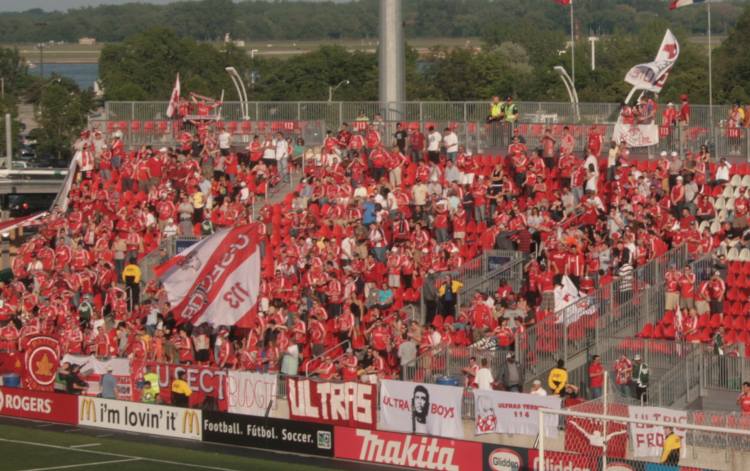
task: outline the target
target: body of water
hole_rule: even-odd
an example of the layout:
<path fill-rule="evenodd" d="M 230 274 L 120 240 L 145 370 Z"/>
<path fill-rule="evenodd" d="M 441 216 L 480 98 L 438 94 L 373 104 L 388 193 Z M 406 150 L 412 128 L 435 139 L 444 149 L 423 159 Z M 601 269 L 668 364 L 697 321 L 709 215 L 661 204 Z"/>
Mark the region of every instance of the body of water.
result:
<path fill-rule="evenodd" d="M 93 87 L 94 83 L 98 78 L 98 64 L 94 63 L 44 63 L 44 76 L 48 77 L 54 74 L 69 78 L 76 82 L 81 89 L 85 89 Z M 30 74 L 40 75 L 40 68 L 38 64 L 34 69 L 30 70 Z"/>

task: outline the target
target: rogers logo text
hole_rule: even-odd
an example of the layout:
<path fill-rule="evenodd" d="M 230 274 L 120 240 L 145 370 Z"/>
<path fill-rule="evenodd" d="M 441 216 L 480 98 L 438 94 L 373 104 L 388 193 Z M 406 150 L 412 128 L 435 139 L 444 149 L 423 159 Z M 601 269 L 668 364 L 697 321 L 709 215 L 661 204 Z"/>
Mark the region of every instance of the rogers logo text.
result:
<path fill-rule="evenodd" d="M 367 430 L 357 429 L 356 435 L 363 438 L 359 459 L 364 461 L 442 471 L 459 471 L 459 467 L 454 462 L 454 449 L 449 447 L 439 447 L 437 439 L 425 437 L 418 438 L 408 435 L 402 440 L 388 440 L 380 439 L 378 435 Z M 415 442 L 411 443 L 414 437 Z"/>
<path fill-rule="evenodd" d="M 25 396 L 9 393 L 4 394 L 0 390 L 0 412 L 5 411 L 14 411 L 31 412 L 49 414 L 52 412 L 52 400 Z"/>

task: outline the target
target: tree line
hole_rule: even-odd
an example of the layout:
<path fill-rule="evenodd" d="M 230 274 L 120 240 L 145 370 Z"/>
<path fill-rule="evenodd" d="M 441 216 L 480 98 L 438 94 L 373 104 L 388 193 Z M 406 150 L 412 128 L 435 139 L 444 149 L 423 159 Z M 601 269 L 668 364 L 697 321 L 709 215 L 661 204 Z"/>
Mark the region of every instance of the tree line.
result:
<path fill-rule="evenodd" d="M 310 40 L 332 38 L 372 38 L 378 35 L 378 0 L 360 0 L 346 3 L 244 0 L 236 3 L 231 0 L 200 0 L 158 5 L 138 3 L 79 8 L 61 12 L 46 12 L 40 9 L 32 9 L 22 13 L 10 12 L 0 14 L 0 42 L 76 41 L 82 37 L 94 37 L 101 42 L 118 42 L 151 28 L 167 27 L 175 30 L 179 36 L 202 41 L 221 40 L 227 32 L 237 39 L 258 40 Z M 481 37 L 486 39 L 504 35 L 521 36 L 540 30 L 552 30 L 569 34 L 568 10 L 550 0 L 404 0 L 403 15 L 407 37 Z M 649 24 L 656 18 L 664 18 L 690 34 L 704 34 L 706 30 L 705 9 L 700 7 L 686 8 L 669 13 L 667 0 L 575 0 L 577 30 L 582 36 L 645 32 Z M 726 33 L 733 25 L 747 0 L 729 0 L 713 5 L 713 31 L 718 34 Z"/>
<path fill-rule="evenodd" d="M 372 101 L 378 99 L 378 54 L 347 50 L 341 47 L 325 46 L 314 51 L 287 59 L 248 56 L 245 51 L 228 44 L 220 47 L 181 36 L 172 28 L 155 28 L 128 38 L 121 43 L 108 45 L 101 51 L 100 74 L 109 100 L 168 100 L 176 72 L 181 74 L 183 90 L 218 97 L 224 89 L 226 100 L 238 100 L 234 88 L 224 68 L 230 65 L 236 67 L 249 86 L 249 100 L 266 101 L 323 101 L 327 99 L 328 87 L 348 79 L 350 84 L 336 90 L 336 101 Z M 421 58 L 409 47 L 406 56 L 407 100 L 485 100 L 494 95 L 510 94 L 521 100 L 567 101 L 566 91 L 553 67 L 560 64 L 570 71 L 570 49 L 566 47 L 567 35 L 555 29 L 528 29 L 530 25 L 519 24 L 518 29 L 535 33 L 522 35 L 508 29 L 488 38 L 481 48 L 434 49 L 428 58 Z M 687 92 L 694 103 L 708 103 L 707 46 L 687 40 L 691 33 L 661 17 L 653 17 L 640 33 L 619 32 L 603 37 L 597 45 L 595 70 L 591 71 L 591 49 L 586 38 L 578 38 L 576 53 L 576 86 L 581 102 L 617 102 L 622 100 L 631 87 L 622 80 L 631 66 L 653 60 L 667 28 L 671 28 L 681 43 L 681 54 L 660 97 L 661 101 L 678 101 L 680 95 Z M 714 98 L 717 103 L 737 100 L 750 101 L 750 90 L 744 86 L 750 79 L 750 49 L 744 46 L 743 34 L 750 29 L 750 6 L 746 6 L 735 27 L 729 28 L 727 40 L 714 50 Z"/>

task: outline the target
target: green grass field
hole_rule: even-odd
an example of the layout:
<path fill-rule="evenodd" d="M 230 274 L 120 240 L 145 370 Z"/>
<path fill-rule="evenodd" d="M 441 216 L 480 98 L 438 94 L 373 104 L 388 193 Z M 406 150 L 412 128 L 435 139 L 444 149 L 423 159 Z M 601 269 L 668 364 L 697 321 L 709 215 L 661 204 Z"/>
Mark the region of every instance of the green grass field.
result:
<path fill-rule="evenodd" d="M 22 427 L 0 424 L 0 468 L 4 471 L 29 471 L 105 469 L 128 471 L 132 470 L 177 471 L 201 470 L 234 471 L 250 470 L 257 471 L 297 470 L 304 471 L 322 471 L 331 468 L 254 459 L 230 454 L 224 454 L 196 449 L 187 441 L 181 447 L 157 445 L 97 436 L 72 431 L 55 432 L 32 426 Z M 98 435 L 106 435 L 104 430 Z"/>

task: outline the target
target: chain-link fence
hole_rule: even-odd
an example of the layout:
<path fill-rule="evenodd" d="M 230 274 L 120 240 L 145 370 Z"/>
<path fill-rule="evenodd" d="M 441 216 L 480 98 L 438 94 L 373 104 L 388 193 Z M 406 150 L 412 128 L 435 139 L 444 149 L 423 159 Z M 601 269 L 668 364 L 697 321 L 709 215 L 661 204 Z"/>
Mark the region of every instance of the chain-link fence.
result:
<path fill-rule="evenodd" d="M 606 401 L 602 398 L 558 410 L 546 410 L 539 417 L 540 430 L 545 430 L 545 422 L 554 421 L 564 433 L 563 439 L 552 439 L 540 433 L 538 444 L 538 461 L 532 469 L 570 469 L 564 466 L 570 464 L 580 469 L 613 469 L 644 470 L 654 469 L 673 470 L 690 468 L 720 470 L 748 469 L 750 465 L 750 418 L 735 413 L 681 410 L 647 406 L 615 396 L 608 396 Z"/>

